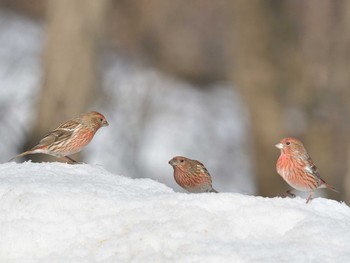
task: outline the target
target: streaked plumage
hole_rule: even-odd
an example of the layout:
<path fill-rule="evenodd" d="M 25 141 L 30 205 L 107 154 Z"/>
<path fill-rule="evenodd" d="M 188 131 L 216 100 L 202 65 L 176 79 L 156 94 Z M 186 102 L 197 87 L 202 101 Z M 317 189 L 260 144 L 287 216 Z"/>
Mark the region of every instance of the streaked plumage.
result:
<path fill-rule="evenodd" d="M 196 160 L 192 160 L 182 156 L 176 156 L 169 161 L 169 164 L 173 167 L 174 171 L 174 176 L 176 183 L 189 192 L 194 193 L 213 192 L 218 193 L 212 186 L 212 180 L 210 175 L 208 171 L 202 163 Z"/>
<path fill-rule="evenodd" d="M 315 190 L 319 188 L 327 188 L 337 192 L 337 190 L 332 186 L 326 183 L 320 176 L 320 174 L 316 166 L 313 161 L 308 154 L 302 142 L 295 138 L 288 137 L 283 139 L 278 144 L 274 145 L 281 150 L 281 154 L 278 160 L 276 165 L 277 173 L 292 187 L 300 191 L 307 191 L 310 193 L 307 199 L 306 204 L 310 201 Z"/>
<path fill-rule="evenodd" d="M 66 158 L 71 163 L 77 162 L 67 156 L 81 151 L 92 139 L 99 128 L 109 125 L 105 117 L 100 113 L 94 111 L 85 113 L 73 119 L 68 120 L 60 125 L 52 131 L 47 134 L 44 138 L 40 140 L 39 144 L 35 146 L 31 149 L 12 158 L 10 161 L 16 158 L 30 154 L 35 154 L 39 153 L 48 154 L 60 158 Z"/>

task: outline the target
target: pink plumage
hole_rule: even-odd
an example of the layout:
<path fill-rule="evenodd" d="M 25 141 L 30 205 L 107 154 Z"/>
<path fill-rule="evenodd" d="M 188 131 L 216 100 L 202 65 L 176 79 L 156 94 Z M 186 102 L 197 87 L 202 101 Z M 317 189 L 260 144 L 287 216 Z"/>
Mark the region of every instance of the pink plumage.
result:
<path fill-rule="evenodd" d="M 93 111 L 91 112 L 85 113 L 73 119 L 68 120 L 60 125 L 52 131 L 47 134 L 44 138 L 40 140 L 39 144 L 29 150 L 18 155 L 12 158 L 10 161 L 16 158 L 30 154 L 35 154 L 39 153 L 48 154 L 60 158 L 65 158 L 71 163 L 77 162 L 68 156 L 81 151 L 91 141 L 98 129 L 104 126 L 108 126 L 109 125 L 105 117 L 100 113 Z"/>
<path fill-rule="evenodd" d="M 212 186 L 212 180 L 210 174 L 202 163 L 196 160 L 192 160 L 182 156 L 176 156 L 169 161 L 169 164 L 173 167 L 174 171 L 174 177 L 176 182 L 183 188 L 189 192 L 194 193 L 213 192 L 218 193 Z"/>
<path fill-rule="evenodd" d="M 306 191 L 310 193 L 307 199 L 306 203 L 312 200 L 312 196 L 315 190 L 321 188 L 327 188 L 337 192 L 337 190 L 332 186 L 326 183 L 320 176 L 320 174 L 316 166 L 313 161 L 308 154 L 304 146 L 301 141 L 295 138 L 288 137 L 283 139 L 278 144 L 274 145 L 282 151 L 276 165 L 277 173 L 292 187 L 300 191 Z"/>

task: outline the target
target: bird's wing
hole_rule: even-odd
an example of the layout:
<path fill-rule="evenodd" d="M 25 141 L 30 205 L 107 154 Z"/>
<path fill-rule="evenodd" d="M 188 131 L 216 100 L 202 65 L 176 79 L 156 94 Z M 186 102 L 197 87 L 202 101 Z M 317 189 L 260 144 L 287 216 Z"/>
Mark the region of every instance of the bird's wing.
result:
<path fill-rule="evenodd" d="M 79 120 L 79 118 L 74 118 L 76 119 L 72 119 L 67 121 L 63 123 L 59 126 L 54 129 L 53 131 L 60 130 L 64 130 L 71 131 L 77 128 L 81 123 Z"/>
<path fill-rule="evenodd" d="M 38 146 L 48 146 L 56 142 L 67 140 L 72 135 L 73 131 L 73 130 L 60 129 L 57 129 L 49 133 L 39 142 Z"/>
<path fill-rule="evenodd" d="M 321 179 L 320 173 L 319 172 L 316 166 L 313 161 L 310 157 L 308 157 L 306 162 L 307 164 L 304 168 L 305 171 L 310 174 L 319 179 Z"/>
<path fill-rule="evenodd" d="M 200 172 L 201 172 L 209 176 L 210 178 L 210 174 L 204 165 L 200 162 L 196 160 L 195 163 L 198 170 L 199 168 Z"/>
<path fill-rule="evenodd" d="M 47 146 L 52 144 L 56 142 L 67 140 L 78 126 L 81 125 L 78 118 L 70 120 L 69 120 L 63 123 L 55 129 L 49 133 L 40 141 L 38 145 L 39 147 L 43 146 Z"/>

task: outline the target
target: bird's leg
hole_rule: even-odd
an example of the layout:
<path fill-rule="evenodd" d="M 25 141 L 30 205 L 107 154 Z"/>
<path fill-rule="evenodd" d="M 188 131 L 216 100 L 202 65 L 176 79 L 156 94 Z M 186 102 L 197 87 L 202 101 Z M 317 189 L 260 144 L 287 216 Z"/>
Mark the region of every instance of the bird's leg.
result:
<path fill-rule="evenodd" d="M 76 161 L 75 160 L 68 156 L 63 156 L 62 159 L 64 158 L 64 159 L 68 160 L 68 163 L 71 164 L 76 164 L 80 163 Z"/>
<path fill-rule="evenodd" d="M 306 204 L 310 202 L 312 199 L 314 191 L 313 193 L 313 191 L 311 192 L 310 193 L 306 201 Z"/>
<path fill-rule="evenodd" d="M 282 197 L 289 197 L 294 198 L 297 196 L 290 191 L 293 191 L 293 189 L 290 189 L 286 191 L 282 194 Z"/>
<path fill-rule="evenodd" d="M 295 198 L 296 196 L 293 192 L 292 194 L 293 189 L 290 189 L 286 191 L 286 194 L 292 198 Z"/>

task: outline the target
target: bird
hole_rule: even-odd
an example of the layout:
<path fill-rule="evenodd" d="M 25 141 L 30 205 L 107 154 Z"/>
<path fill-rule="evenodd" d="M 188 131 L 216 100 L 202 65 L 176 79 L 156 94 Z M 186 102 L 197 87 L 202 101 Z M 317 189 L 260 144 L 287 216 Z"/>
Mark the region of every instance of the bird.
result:
<path fill-rule="evenodd" d="M 312 199 L 315 190 L 321 188 L 326 188 L 336 192 L 338 192 L 335 187 L 331 185 L 326 183 L 321 177 L 319 172 L 316 166 L 311 158 L 308 154 L 303 144 L 300 140 L 291 137 L 287 137 L 282 139 L 279 143 L 275 145 L 281 152 L 276 164 L 276 169 L 278 174 L 293 188 L 300 191 L 306 191 L 310 193 L 305 203 L 309 203 Z M 295 196 L 289 192 L 292 190 L 288 190 L 287 194 Z"/>
<path fill-rule="evenodd" d="M 100 113 L 95 111 L 84 113 L 77 117 L 69 120 L 63 123 L 43 137 L 38 144 L 29 150 L 17 155 L 8 161 L 14 160 L 16 158 L 31 154 L 36 154 L 40 153 L 54 156 L 58 158 L 64 158 L 70 163 L 76 163 L 78 162 L 68 156 L 80 151 L 87 145 L 88 145 L 93 138 L 95 134 L 101 127 L 108 126 L 109 124 L 104 116 Z"/>
<path fill-rule="evenodd" d="M 171 159 L 168 163 L 173 167 L 174 171 L 174 176 L 176 183 L 186 190 L 191 193 L 200 193 L 209 192 L 218 193 L 212 186 L 212 180 L 211 176 L 208 171 L 202 163 L 196 160 L 194 160 L 181 156 L 176 156 Z"/>

